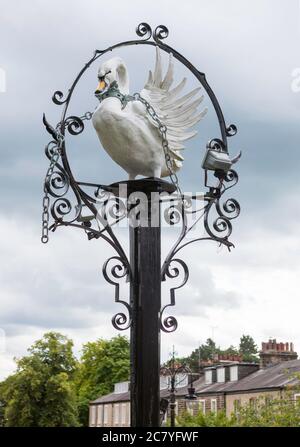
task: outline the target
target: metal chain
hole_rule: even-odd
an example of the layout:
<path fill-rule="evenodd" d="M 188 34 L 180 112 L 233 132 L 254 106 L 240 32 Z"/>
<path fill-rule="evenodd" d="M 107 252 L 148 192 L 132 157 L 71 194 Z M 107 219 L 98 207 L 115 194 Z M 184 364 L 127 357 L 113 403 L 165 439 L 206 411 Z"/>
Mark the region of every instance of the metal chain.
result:
<path fill-rule="evenodd" d="M 50 199 L 48 190 L 48 186 L 55 167 L 61 154 L 62 145 L 64 141 L 64 137 L 60 131 L 60 127 L 61 123 L 59 123 L 56 129 L 58 144 L 53 149 L 49 167 L 46 174 L 44 184 L 44 188 L 42 222 L 42 234 L 41 239 L 42 243 L 47 243 L 49 239 L 49 213 Z M 147 100 L 142 97 L 138 92 L 133 95 L 134 100 L 140 101 L 145 107 L 148 114 L 157 125 L 162 138 L 162 147 L 164 152 L 165 160 L 171 182 L 174 186 L 180 195 L 181 199 L 183 199 L 183 195 L 179 183 L 178 177 L 173 168 L 172 160 L 170 154 L 169 145 L 167 137 L 167 127 L 159 118 L 155 110 Z M 87 112 L 79 118 L 82 120 L 89 120 L 93 117 L 93 112 Z"/>
<path fill-rule="evenodd" d="M 43 211 L 42 214 L 42 231 L 41 242 L 45 244 L 49 241 L 49 215 L 50 199 L 48 190 L 48 186 L 50 182 L 53 172 L 61 154 L 61 149 L 64 141 L 64 137 L 61 132 L 61 121 L 56 127 L 57 145 L 53 147 L 49 167 L 46 174 L 44 182 L 44 189 L 43 187 L 44 194 L 42 202 Z M 86 120 L 91 120 L 93 113 L 91 112 L 87 112 L 79 118 L 83 121 Z"/>
<path fill-rule="evenodd" d="M 80 118 L 82 121 L 87 120 L 91 120 L 93 116 L 93 112 L 89 112 L 89 111 L 87 112 L 82 116 Z"/>
<path fill-rule="evenodd" d="M 48 186 L 55 167 L 57 163 L 61 153 L 61 149 L 64 139 L 62 135 L 58 132 L 58 144 L 53 148 L 49 167 L 46 174 L 44 184 L 44 194 L 42 204 L 43 204 L 42 223 L 42 231 L 41 242 L 45 244 L 49 239 L 49 213 L 50 199 L 48 190 Z"/>
<path fill-rule="evenodd" d="M 146 108 L 148 114 L 157 125 L 162 138 L 162 146 L 164 153 L 166 165 L 169 172 L 169 176 L 172 183 L 183 199 L 183 195 L 179 183 L 178 177 L 175 171 L 174 171 L 169 149 L 169 144 L 167 138 L 167 126 L 163 123 L 162 123 L 157 114 L 155 110 L 148 101 L 143 98 L 138 92 L 133 94 L 134 99 L 140 101 Z"/>

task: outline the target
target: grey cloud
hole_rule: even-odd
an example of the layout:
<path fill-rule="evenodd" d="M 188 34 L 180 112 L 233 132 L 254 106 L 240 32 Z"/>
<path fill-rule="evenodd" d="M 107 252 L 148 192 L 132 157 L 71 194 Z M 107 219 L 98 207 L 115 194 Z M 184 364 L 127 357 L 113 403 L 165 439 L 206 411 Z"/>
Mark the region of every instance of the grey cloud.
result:
<path fill-rule="evenodd" d="M 242 291 L 239 295 L 235 292 L 237 291 L 222 289 L 216 286 L 212 273 L 210 268 L 201 268 L 196 259 L 193 258 L 193 262 L 189 263 L 189 268 L 190 278 L 184 289 L 176 291 L 176 306 L 173 312 L 173 308 L 168 308 L 168 312 L 175 313 L 181 316 L 199 316 L 204 317 L 208 308 L 216 308 L 228 310 L 232 308 L 239 308 L 243 299 Z M 173 284 L 174 280 L 169 280 L 164 286 L 164 296 L 166 300 L 168 287 L 176 287 L 178 284 Z M 180 284 L 180 278 L 176 283 Z"/>
<path fill-rule="evenodd" d="M 202 71 L 206 72 L 208 80 L 218 96 L 228 124 L 232 122 L 238 125 L 239 133 L 229 141 L 231 154 L 244 150 L 238 168 L 241 180 L 238 187 L 230 192 L 241 201 L 242 215 L 233 224 L 234 229 L 232 237 L 237 246 L 234 253 L 217 255 L 211 244 L 188 248 L 185 255 L 191 268 L 191 275 L 187 287 L 178 291 L 175 312 L 179 319 L 181 315 L 191 318 L 192 311 L 202 318 L 220 310 L 231 312 L 236 308 L 244 312 L 251 296 L 241 296 L 234 285 L 221 287 L 214 274 L 216 269 L 238 270 L 241 275 L 254 275 L 262 269 L 267 272 L 283 266 L 292 270 L 298 259 L 298 190 L 300 93 L 292 93 L 290 87 L 292 69 L 299 65 L 299 2 L 291 0 L 288 7 L 278 0 L 240 2 L 236 0 L 221 1 L 191 0 L 184 5 L 167 0 L 143 4 L 135 0 L 129 3 L 118 1 L 104 9 L 97 0 L 86 3 L 70 1 L 20 2 L 13 0 L 1 8 L 0 42 L 1 48 L 0 64 L 7 72 L 7 93 L 0 94 L 1 150 L 0 175 L 1 233 L 0 238 L 2 321 L 11 337 L 17 333 L 15 350 L 29 340 L 22 333 L 49 328 L 66 328 L 76 334 L 102 324 L 110 325 L 110 316 L 121 309 L 113 303 L 113 289 L 105 284 L 101 276 L 101 264 L 110 253 L 99 240 L 97 244 L 88 243 L 83 235 L 63 229 L 53 235 L 50 247 L 39 247 L 39 225 L 41 213 L 42 180 L 48 165 L 43 150 L 49 138 L 42 126 L 41 119 L 43 111 L 53 125 L 60 119 L 61 108 L 51 103 L 50 97 L 56 89 L 66 92 L 75 75 L 96 48 L 102 49 L 114 42 L 135 37 L 134 28 L 140 21 L 148 20 L 151 25 L 165 23 L 170 29 L 168 43 L 185 55 Z M 123 171 L 112 163 L 100 146 L 89 122 L 84 135 L 69 138 L 68 148 L 73 169 L 78 179 L 106 183 L 125 178 Z M 179 176 L 185 190 L 201 192 L 203 183 L 201 161 L 207 140 L 219 134 L 216 119 L 211 105 L 208 116 L 198 126 L 199 134 L 185 152 L 185 165 Z M 141 88 L 154 59 L 153 49 L 144 47 L 123 49 L 118 52 L 129 65 L 132 91 Z M 93 95 L 97 62 L 80 82 L 69 113 L 82 114 L 96 105 Z M 177 65 L 178 80 L 187 72 Z M 196 86 L 195 80 L 188 74 L 189 86 Z"/>

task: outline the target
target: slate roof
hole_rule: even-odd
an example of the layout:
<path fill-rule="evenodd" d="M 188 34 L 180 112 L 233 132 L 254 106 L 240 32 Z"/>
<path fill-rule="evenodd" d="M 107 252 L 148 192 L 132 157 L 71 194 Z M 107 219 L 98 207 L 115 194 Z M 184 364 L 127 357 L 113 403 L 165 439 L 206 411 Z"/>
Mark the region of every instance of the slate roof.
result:
<path fill-rule="evenodd" d="M 114 392 L 104 396 L 100 397 L 95 400 L 90 402 L 91 405 L 95 404 L 106 403 L 121 402 L 125 402 L 130 400 L 130 394 L 128 390 L 127 392 L 121 393 L 114 393 Z"/>
<path fill-rule="evenodd" d="M 200 394 L 213 393 L 225 393 L 249 391 L 267 389 L 282 388 L 288 385 L 294 385 L 299 383 L 299 379 L 292 376 L 296 373 L 300 373 L 300 360 L 292 360 L 290 361 L 283 362 L 265 369 L 261 369 L 249 375 L 238 381 L 222 383 L 214 383 L 201 388 L 201 389 L 196 392 Z"/>
<path fill-rule="evenodd" d="M 195 393 L 199 395 L 218 393 L 235 393 L 249 391 L 273 389 L 279 389 L 289 385 L 294 385 L 299 383 L 299 379 L 292 376 L 293 374 L 300 373 L 300 360 L 292 360 L 290 361 L 286 361 L 279 364 L 262 369 L 250 374 L 239 381 L 222 383 L 205 384 L 205 379 L 203 375 L 198 379 L 194 381 Z M 111 393 L 105 396 L 103 396 L 91 402 L 91 404 L 122 402 L 128 402 L 130 399 L 130 395 L 129 391 L 124 393 Z M 176 397 L 183 397 L 188 394 L 188 386 L 184 387 L 178 388 L 176 392 Z M 161 397 L 169 397 L 169 390 L 165 389 L 160 392 Z"/>
<path fill-rule="evenodd" d="M 101 397 L 89 403 L 92 404 L 99 404 L 119 402 L 125 402 L 130 401 L 130 393 L 128 390 L 127 392 L 121 393 L 114 393 L 114 392 L 107 395 Z M 177 390 L 175 394 L 177 397 L 181 397 L 187 395 L 188 393 L 188 386 L 183 387 L 177 388 Z M 201 388 L 204 384 L 204 376 L 201 376 L 201 377 L 193 382 L 193 386 L 195 387 L 196 391 Z M 169 397 L 170 392 L 166 389 L 162 389 L 160 393 L 161 398 L 162 397 Z"/>

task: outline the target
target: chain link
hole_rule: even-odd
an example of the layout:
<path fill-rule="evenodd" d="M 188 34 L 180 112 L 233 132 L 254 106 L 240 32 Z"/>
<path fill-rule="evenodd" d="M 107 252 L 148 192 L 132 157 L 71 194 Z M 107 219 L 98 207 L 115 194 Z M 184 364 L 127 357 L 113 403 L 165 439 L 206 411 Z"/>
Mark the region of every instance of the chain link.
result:
<path fill-rule="evenodd" d="M 80 118 L 82 121 L 87 120 L 91 120 L 93 116 L 93 113 L 88 111 L 89 112 L 87 112 L 82 116 Z"/>
<path fill-rule="evenodd" d="M 49 213 L 50 199 L 48 190 L 48 186 L 51 180 L 52 175 L 61 153 L 61 149 L 64 139 L 64 137 L 58 132 L 58 141 L 57 145 L 53 147 L 50 162 L 50 164 L 45 177 L 44 186 L 43 190 L 44 194 L 42 204 L 43 208 L 42 217 L 42 230 L 41 243 L 47 243 L 49 239 Z"/>
<path fill-rule="evenodd" d="M 140 101 L 145 107 L 148 114 L 157 125 L 162 138 L 162 146 L 164 153 L 165 158 L 166 166 L 169 172 L 169 176 L 172 183 L 182 198 L 183 196 L 179 183 L 178 177 L 176 173 L 173 168 L 172 160 L 170 155 L 169 144 L 167 138 L 167 126 L 163 123 L 162 123 L 157 114 L 153 106 L 138 93 L 135 93 L 133 96 L 135 100 Z"/>
<path fill-rule="evenodd" d="M 43 210 L 42 215 L 42 231 L 41 242 L 45 244 L 49 241 L 49 214 L 50 200 L 48 188 L 56 165 L 58 161 L 61 154 L 61 151 L 64 140 L 64 137 L 61 132 L 61 122 L 56 126 L 56 130 L 57 144 L 53 148 L 49 167 L 46 173 L 43 190 L 44 194 L 42 202 L 42 206 Z M 93 113 L 91 112 L 87 112 L 79 118 L 83 121 L 86 120 L 91 120 Z"/>
<path fill-rule="evenodd" d="M 49 167 L 46 174 L 44 184 L 44 194 L 42 204 L 43 208 L 42 217 L 42 230 L 41 243 L 47 243 L 49 239 L 49 213 L 50 199 L 48 189 L 49 184 L 55 167 L 61 154 L 61 149 L 64 141 L 64 137 L 60 131 L 60 124 L 56 127 L 57 139 L 57 145 L 52 150 L 52 154 Z M 183 201 L 183 195 L 179 183 L 178 177 L 173 168 L 172 160 L 170 154 L 169 145 L 167 137 L 167 127 L 159 118 L 155 110 L 148 101 L 143 98 L 139 93 L 135 93 L 132 98 L 142 103 L 145 107 L 148 114 L 157 125 L 157 126 L 162 138 L 162 147 L 164 152 L 165 160 L 171 182 L 174 186 L 180 195 Z M 87 112 L 79 118 L 82 120 L 89 120 L 93 117 L 93 112 Z"/>

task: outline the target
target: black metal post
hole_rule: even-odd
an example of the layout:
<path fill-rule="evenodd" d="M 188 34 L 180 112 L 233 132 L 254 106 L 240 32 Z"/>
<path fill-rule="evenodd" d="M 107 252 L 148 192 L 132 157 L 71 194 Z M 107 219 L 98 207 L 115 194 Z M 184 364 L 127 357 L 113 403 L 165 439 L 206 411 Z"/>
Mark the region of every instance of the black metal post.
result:
<path fill-rule="evenodd" d="M 145 195 L 147 211 L 146 218 L 142 219 L 136 227 L 132 227 L 132 221 L 130 227 L 130 259 L 132 275 L 130 294 L 130 303 L 132 310 L 131 341 L 131 427 L 160 427 L 160 326 L 161 292 L 161 234 L 159 193 L 163 191 L 174 192 L 173 185 L 158 179 L 146 179 L 135 183 Z"/>
<path fill-rule="evenodd" d="M 160 398 L 159 381 L 160 359 L 160 337 L 159 314 L 161 306 L 161 243 L 160 238 L 161 232 L 160 225 L 155 227 L 151 226 L 152 207 L 158 207 L 155 211 L 159 211 L 159 200 L 155 203 L 150 200 L 148 211 L 148 228 L 143 222 L 135 228 L 130 227 L 130 257 L 133 276 L 131 286 L 132 325 L 131 330 L 131 426 L 138 427 L 158 427 L 160 423 L 160 411 L 159 404 Z"/>
<path fill-rule="evenodd" d="M 170 425 L 171 427 L 175 427 L 175 409 L 176 405 L 175 392 L 175 377 L 176 379 L 175 373 L 171 378 L 170 398 Z"/>

